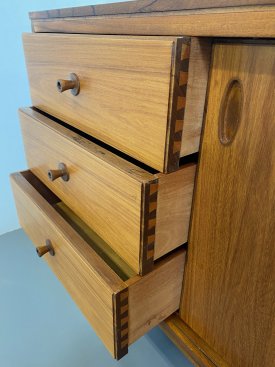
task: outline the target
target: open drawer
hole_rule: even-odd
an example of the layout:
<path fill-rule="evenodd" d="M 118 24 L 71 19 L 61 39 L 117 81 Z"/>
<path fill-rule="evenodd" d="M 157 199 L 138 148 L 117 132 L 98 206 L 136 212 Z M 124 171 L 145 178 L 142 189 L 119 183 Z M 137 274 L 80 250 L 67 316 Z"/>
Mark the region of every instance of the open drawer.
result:
<path fill-rule="evenodd" d="M 187 242 L 196 167 L 196 163 L 188 163 L 181 165 L 180 169 L 169 174 L 159 173 L 135 161 L 131 162 L 128 157 L 122 156 L 116 151 L 112 151 L 90 137 L 72 129 L 62 123 L 44 115 L 30 108 L 26 108 L 19 111 L 27 161 L 29 169 L 95 232 L 121 257 L 138 273 L 143 275 L 151 271 L 154 261 Z M 57 170 L 62 163 L 67 170 Z"/>
<path fill-rule="evenodd" d="M 43 255 L 49 265 L 64 285 L 106 346 L 112 355 L 118 359 L 127 353 L 128 346 L 179 308 L 185 258 L 185 251 L 181 248 L 155 264 L 151 273 L 143 277 L 135 274 L 128 265 L 79 218 L 30 171 L 12 174 L 11 178 L 20 224 L 36 246 L 39 255 Z"/>
<path fill-rule="evenodd" d="M 178 37 L 156 37 L 65 34 L 45 34 L 32 33 L 22 35 L 28 72 L 32 102 L 34 106 L 47 113 L 58 118 L 155 169 L 161 172 L 172 172 L 178 168 L 179 158 L 198 151 L 208 72 L 207 62 L 210 52 L 204 55 L 204 47 L 192 41 L 190 50 L 190 38 Z"/>

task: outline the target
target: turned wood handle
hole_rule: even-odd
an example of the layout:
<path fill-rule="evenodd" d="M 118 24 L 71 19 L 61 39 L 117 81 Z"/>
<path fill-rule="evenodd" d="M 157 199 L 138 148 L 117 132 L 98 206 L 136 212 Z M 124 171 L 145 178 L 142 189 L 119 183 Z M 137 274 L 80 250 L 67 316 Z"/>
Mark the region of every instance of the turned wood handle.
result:
<path fill-rule="evenodd" d="M 53 181 L 60 177 L 65 181 L 68 181 L 69 179 L 69 173 L 67 167 L 64 163 L 59 163 L 58 168 L 59 169 L 53 170 L 48 170 L 48 177 L 50 181 Z"/>
<path fill-rule="evenodd" d="M 68 80 L 60 79 L 58 79 L 56 84 L 57 88 L 57 90 L 61 93 L 65 91 L 70 89 L 72 94 L 75 96 L 79 94 L 80 90 L 80 82 L 78 77 L 75 73 L 71 73 Z"/>
<path fill-rule="evenodd" d="M 51 242 L 48 238 L 44 246 L 40 246 L 36 248 L 36 251 L 39 257 L 41 257 L 47 253 L 50 253 L 51 256 L 54 256 L 55 254 L 55 252 Z"/>

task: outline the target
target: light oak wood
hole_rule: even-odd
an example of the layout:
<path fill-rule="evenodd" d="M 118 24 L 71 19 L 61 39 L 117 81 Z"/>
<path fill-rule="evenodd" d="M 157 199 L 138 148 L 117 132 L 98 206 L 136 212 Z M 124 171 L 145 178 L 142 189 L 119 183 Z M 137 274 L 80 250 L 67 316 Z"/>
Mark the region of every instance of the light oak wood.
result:
<path fill-rule="evenodd" d="M 11 178 L 19 219 L 22 226 L 35 245 L 39 245 L 49 238 L 55 251 L 55 255 L 44 254 L 44 258 L 63 284 L 89 321 L 112 355 L 118 359 L 128 352 L 128 344 L 132 343 L 179 308 L 181 289 L 181 281 L 183 273 L 185 257 L 185 251 L 181 249 L 157 264 L 152 272 L 147 276 L 142 277 L 136 276 L 124 282 L 102 259 L 85 240 L 81 235 L 82 231 L 79 232 L 69 224 L 75 221 L 75 215 L 71 216 L 65 208 L 66 216 L 61 216 L 55 209 L 57 199 L 52 204 L 46 199 L 52 195 L 44 186 L 30 171 L 14 174 Z M 71 217 L 69 223 L 65 218 Z M 91 240 L 94 241 L 96 237 L 92 236 Z"/>
<path fill-rule="evenodd" d="M 185 146 L 181 155 L 187 155 L 197 151 L 200 133 L 201 119 L 194 121 L 190 118 L 185 128 L 184 117 L 188 76 L 190 39 L 178 37 L 127 37 L 71 35 L 24 34 L 23 39 L 33 105 L 38 108 L 70 124 L 161 172 L 170 172 L 178 169 L 181 146 Z M 61 80 L 68 79 L 71 72 L 77 75 L 80 85 L 80 93 L 76 96 L 68 91 L 59 94 Z M 203 105 L 200 101 L 197 105 L 193 101 L 188 108 L 196 114 L 202 115 Z M 203 79 L 202 87 L 195 89 L 204 102 L 205 93 L 204 82 L 205 75 L 197 77 Z M 206 56 L 195 50 L 194 62 Z M 182 133 L 186 129 L 187 144 L 181 139 Z"/>
<path fill-rule="evenodd" d="M 272 5 L 264 6 L 265 5 L 221 8 L 194 10 L 163 12 L 153 12 L 149 14 L 132 14 L 130 17 L 126 15 L 122 15 L 87 17 L 72 17 L 66 18 L 40 19 L 32 20 L 33 32 L 75 33 L 106 34 L 156 35 L 180 35 L 210 37 L 268 37 L 273 38 L 275 35 L 275 12 L 274 1 Z"/>
<path fill-rule="evenodd" d="M 92 16 L 109 15 L 128 14 L 160 12 L 201 9 L 224 8 L 236 6 L 270 5 L 274 4 L 274 0 L 230 0 L 226 1 L 222 0 L 206 0 L 202 2 L 201 0 L 175 0 L 171 1 L 163 0 L 156 0 L 152 2 L 151 0 L 138 0 L 136 1 L 125 1 L 117 3 L 103 4 L 84 6 L 61 9 L 53 9 L 45 11 L 37 11 L 29 13 L 30 19 L 43 19 L 56 18 Z"/>
<path fill-rule="evenodd" d="M 22 130 L 28 164 L 32 171 L 45 184 L 94 231 L 125 261 L 138 273 L 144 274 L 152 269 L 154 259 L 158 258 L 186 242 L 189 224 L 196 164 L 185 165 L 177 171 L 167 175 L 161 174 L 154 174 L 116 155 L 74 132 L 31 109 L 25 109 L 20 111 Z M 69 181 L 65 181 L 60 178 L 52 182 L 48 177 L 48 170 L 55 169 L 61 161 L 65 163 L 70 177 Z"/>
<path fill-rule="evenodd" d="M 267 43 L 258 44 L 216 44 L 214 48 L 214 56 L 209 90 L 208 107 L 204 131 L 194 204 L 192 222 L 180 315 L 187 324 L 217 353 L 231 366 L 242 367 L 274 366 L 274 278 L 275 256 L 274 249 L 275 227 L 274 217 L 275 211 L 275 119 L 274 93 L 275 89 L 275 45 Z"/>

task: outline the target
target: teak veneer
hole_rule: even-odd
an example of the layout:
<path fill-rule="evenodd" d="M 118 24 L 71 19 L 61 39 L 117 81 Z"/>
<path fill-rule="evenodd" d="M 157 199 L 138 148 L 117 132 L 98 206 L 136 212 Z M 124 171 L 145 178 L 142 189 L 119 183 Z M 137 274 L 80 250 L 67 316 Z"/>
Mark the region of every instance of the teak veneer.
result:
<path fill-rule="evenodd" d="M 153 327 L 161 323 L 166 333 L 197 367 L 270 367 L 274 365 L 275 203 L 275 43 L 275 0 L 269 0 L 138 0 L 129 2 L 44 11 L 30 13 L 32 33 L 23 35 L 23 39 L 33 107 L 19 111 L 29 170 L 11 175 L 11 179 L 21 225 L 37 247 L 37 255 L 43 256 L 86 316 L 112 355 L 118 359 L 127 353 L 128 346 Z"/>
<path fill-rule="evenodd" d="M 184 165 L 177 171 L 166 175 L 159 173 L 153 173 L 116 155 L 86 138 L 30 108 L 20 110 L 20 116 L 27 161 L 32 172 L 46 185 L 105 241 L 138 273 L 145 274 L 152 269 L 154 261 L 187 241 L 196 165 L 192 163 Z M 69 173 L 69 181 L 64 181 L 61 177 L 51 182 L 47 171 L 56 169 L 59 163 L 65 163 Z"/>
<path fill-rule="evenodd" d="M 55 252 L 54 257 L 49 254 L 44 255 L 47 262 L 78 305 L 110 352 L 115 358 L 119 359 L 128 352 L 128 346 L 179 308 L 185 251 L 182 249 L 159 262 L 151 273 L 144 277 L 134 276 L 123 280 L 98 254 L 91 245 L 95 238 L 91 238 L 89 244 L 70 224 L 74 217 L 68 222 L 66 219 L 69 215 L 61 216 L 62 208 L 56 210 L 55 206 L 61 201 L 29 171 L 10 175 L 20 224 L 36 246 L 43 245 L 46 240 L 50 240 Z"/>
<path fill-rule="evenodd" d="M 180 157 L 194 153 L 198 151 L 205 97 L 210 55 L 210 46 L 207 40 L 201 43 L 195 40 L 190 43 L 190 39 L 181 37 L 134 37 L 46 34 L 23 34 L 23 40 L 33 105 L 93 136 L 161 172 L 170 172 L 178 169 Z M 73 71 L 79 79 L 80 88 L 78 96 L 67 91 L 60 94 L 56 84 L 59 79 L 66 80 Z M 192 72 L 189 77 L 189 66 Z"/>
<path fill-rule="evenodd" d="M 134 1 L 128 1 L 115 3 L 84 6 L 61 9 L 55 9 L 44 11 L 29 12 L 30 20 L 39 19 L 66 18 L 73 17 L 105 16 L 123 14 L 141 14 L 143 15 L 147 13 L 158 12 L 162 13 L 166 12 L 177 11 L 200 10 L 204 10 L 208 9 L 209 13 L 211 13 L 211 9 L 220 8 L 220 9 L 229 10 L 233 7 L 240 7 L 245 6 L 245 7 L 274 5 L 274 0 L 230 0 L 226 1 L 222 0 L 207 0 L 203 1 L 199 0 L 175 0 L 171 1 L 163 0 L 138 0 Z"/>
<path fill-rule="evenodd" d="M 219 354 L 230 366 L 251 367 L 261 366 L 270 367 L 274 366 L 274 354 L 275 246 L 275 104 L 275 45 L 270 43 L 254 44 L 218 44 L 214 45 L 213 60 L 209 90 L 208 105 L 195 194 L 192 221 L 180 314 L 185 323 Z M 228 93 L 233 80 L 238 85 L 239 91 L 231 89 L 232 93 Z"/>
<path fill-rule="evenodd" d="M 275 5 L 274 0 L 232 0 L 228 1 L 218 0 L 178 0 L 174 1 L 160 0 L 154 1 L 144 0 L 130 2 L 64 9 L 40 12 L 31 12 L 30 16 L 34 32 L 74 33 L 134 35 L 183 35 L 203 37 L 264 37 L 275 38 Z"/>

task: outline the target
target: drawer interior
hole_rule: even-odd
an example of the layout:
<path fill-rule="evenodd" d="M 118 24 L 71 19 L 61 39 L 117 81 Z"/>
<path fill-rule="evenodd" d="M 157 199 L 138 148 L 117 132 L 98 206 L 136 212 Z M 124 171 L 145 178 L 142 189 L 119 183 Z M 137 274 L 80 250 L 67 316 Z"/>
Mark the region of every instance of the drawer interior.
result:
<path fill-rule="evenodd" d="M 108 244 L 104 241 L 84 222 L 66 205 L 55 195 L 30 171 L 26 171 L 21 173 L 26 179 L 38 192 L 42 193 L 52 206 L 64 219 L 85 241 L 109 266 L 120 278 L 124 281 L 136 275 L 133 269 L 131 269 L 127 263 L 122 260 Z"/>
<path fill-rule="evenodd" d="M 36 246 L 41 245 L 47 237 L 51 239 L 55 252 L 54 257 L 47 253 L 44 257 L 48 264 L 63 284 L 113 356 L 118 359 L 127 353 L 129 345 L 165 319 L 179 308 L 185 258 L 185 250 L 182 248 L 156 262 L 151 273 L 142 277 L 135 275 L 134 271 L 102 240 L 30 171 L 12 174 L 11 178 L 20 224 Z"/>
<path fill-rule="evenodd" d="M 110 267 L 124 281 L 132 277 L 137 274 L 130 268 L 127 263 L 122 260 L 110 246 L 104 241 L 89 227 L 67 206 L 62 202 L 60 201 L 53 206 L 58 212 L 74 229 L 93 249 Z"/>

